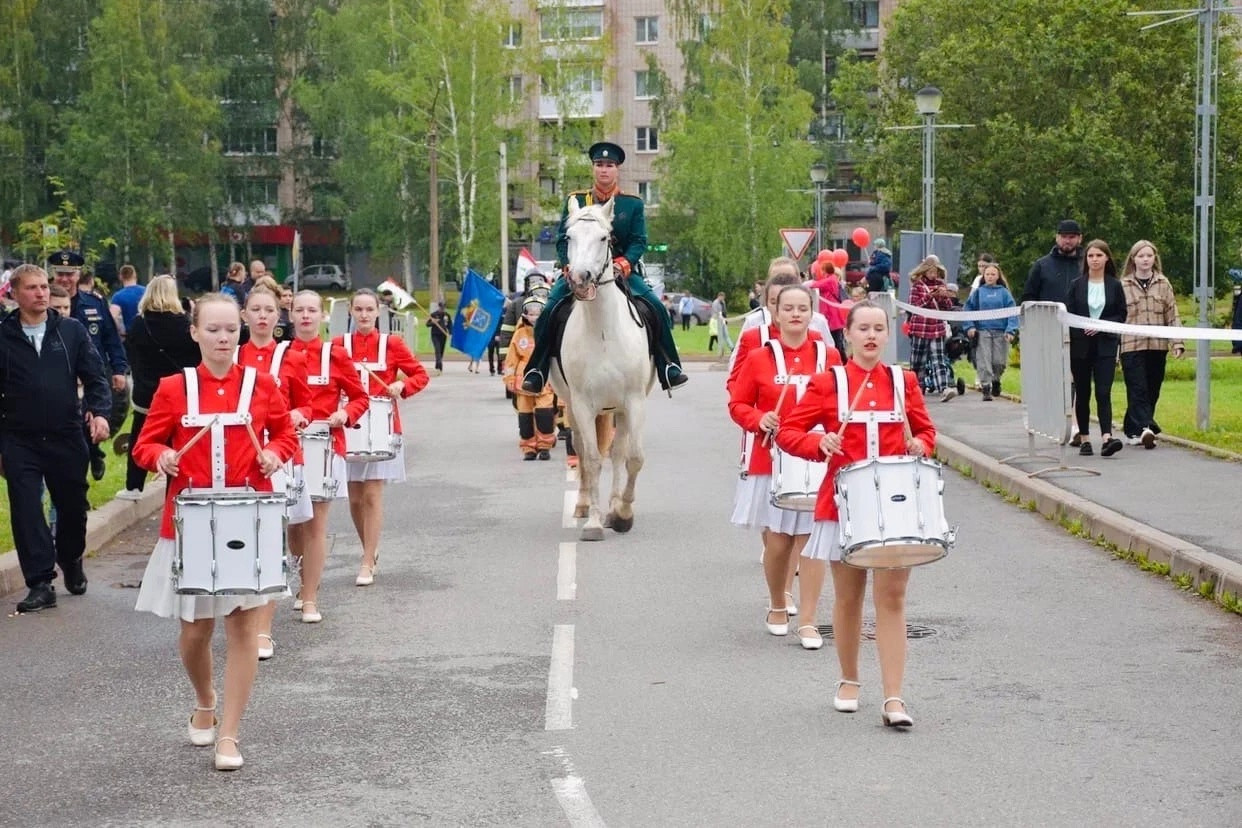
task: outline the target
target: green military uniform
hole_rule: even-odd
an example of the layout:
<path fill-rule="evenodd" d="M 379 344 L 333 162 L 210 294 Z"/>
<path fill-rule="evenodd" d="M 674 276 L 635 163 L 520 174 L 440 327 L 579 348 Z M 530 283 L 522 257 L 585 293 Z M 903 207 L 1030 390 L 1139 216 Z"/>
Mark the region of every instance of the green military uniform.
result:
<path fill-rule="evenodd" d="M 680 360 L 672 334 L 671 323 L 667 310 L 642 277 L 641 259 L 647 248 L 644 202 L 636 196 L 623 193 L 618 188 L 613 194 L 612 257 L 625 259 L 631 267 L 627 282 L 631 294 L 649 306 L 659 322 L 659 347 L 652 355 L 661 387 L 677 386 L 686 380 L 680 368 Z M 536 346 L 530 357 L 527 382 L 546 382 L 548 362 L 550 357 L 548 328 L 562 303 L 571 292 L 568 280 L 561 275 L 550 292 L 545 309 L 536 323 Z M 568 258 L 568 238 L 565 232 L 569 210 L 568 199 L 562 211 L 557 240 L 558 262 L 564 267 Z M 569 197 L 579 207 L 599 203 L 592 189 L 572 193 Z M 624 155 L 615 145 L 603 143 L 593 146 L 590 154 L 594 161 L 598 147 L 613 148 L 624 160 Z M 538 379 L 531 379 L 534 372 L 539 374 Z"/>

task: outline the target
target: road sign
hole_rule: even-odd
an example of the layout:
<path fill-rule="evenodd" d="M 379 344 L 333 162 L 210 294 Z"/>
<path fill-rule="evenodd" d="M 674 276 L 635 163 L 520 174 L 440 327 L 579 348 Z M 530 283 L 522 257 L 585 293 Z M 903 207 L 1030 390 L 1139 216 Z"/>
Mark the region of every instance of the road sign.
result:
<path fill-rule="evenodd" d="M 816 233 L 814 229 L 800 228 L 785 228 L 780 230 L 781 237 L 792 258 L 800 259 L 815 238 Z"/>

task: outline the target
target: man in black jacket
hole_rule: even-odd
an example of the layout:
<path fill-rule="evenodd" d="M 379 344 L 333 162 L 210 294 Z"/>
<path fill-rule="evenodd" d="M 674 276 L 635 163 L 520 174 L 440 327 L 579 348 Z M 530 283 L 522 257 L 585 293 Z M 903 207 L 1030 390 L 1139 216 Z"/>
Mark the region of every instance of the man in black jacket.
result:
<path fill-rule="evenodd" d="M 1079 223 L 1071 218 L 1059 222 L 1056 233 L 1056 243 L 1050 252 L 1036 261 L 1030 269 L 1024 286 L 1020 303 L 1031 301 L 1067 302 L 1070 283 L 1082 273 L 1082 232 Z"/>
<path fill-rule="evenodd" d="M 83 595 L 88 587 L 82 561 L 85 550 L 88 452 L 82 425 L 85 418 L 93 442 L 108 438 L 111 397 L 102 362 L 82 323 L 49 310 L 48 274 L 36 265 L 21 265 L 11 276 L 12 294 L 19 308 L 0 323 L 0 464 L 7 481 L 12 530 L 21 568 L 30 592 L 17 606 L 18 612 L 32 612 L 56 606 L 56 594 L 52 584 L 58 563 L 68 592 Z M 45 482 L 58 515 L 55 541 L 44 517 L 41 499 L 41 481 Z M 78 396 L 78 382 L 85 388 L 82 401 Z"/>

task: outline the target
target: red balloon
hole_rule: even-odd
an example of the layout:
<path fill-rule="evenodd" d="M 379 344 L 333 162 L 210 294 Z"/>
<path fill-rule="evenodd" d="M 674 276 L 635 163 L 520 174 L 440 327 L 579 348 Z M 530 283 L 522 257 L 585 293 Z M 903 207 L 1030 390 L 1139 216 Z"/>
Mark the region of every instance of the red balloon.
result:
<path fill-rule="evenodd" d="M 831 250 L 825 249 L 821 249 L 816 257 L 816 261 L 821 262 L 829 262 L 833 260 L 833 254 Z"/>
<path fill-rule="evenodd" d="M 844 269 L 848 263 L 849 259 L 849 254 L 845 249 L 839 248 L 831 252 L 832 262 L 837 269 Z"/>
<path fill-rule="evenodd" d="M 821 278 L 821 266 L 820 261 L 816 260 L 811 262 L 810 271 L 810 275 L 812 279 L 817 279 Z"/>
<path fill-rule="evenodd" d="M 870 244 L 871 238 L 869 233 L 865 227 L 857 227 L 852 232 L 851 239 L 856 246 L 860 248 L 865 248 Z"/>

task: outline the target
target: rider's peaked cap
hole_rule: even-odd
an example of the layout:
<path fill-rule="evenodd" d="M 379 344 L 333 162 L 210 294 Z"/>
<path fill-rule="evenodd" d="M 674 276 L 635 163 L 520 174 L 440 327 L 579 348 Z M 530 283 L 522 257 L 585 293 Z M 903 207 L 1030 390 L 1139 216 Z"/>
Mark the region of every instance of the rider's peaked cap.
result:
<path fill-rule="evenodd" d="M 594 144 L 588 149 L 587 153 L 590 159 L 593 163 L 599 161 L 610 161 L 618 165 L 624 164 L 625 158 L 625 154 L 620 146 L 612 142 L 602 141 Z"/>
<path fill-rule="evenodd" d="M 75 251 L 66 249 L 56 252 L 49 257 L 49 263 L 54 270 L 63 270 L 77 269 L 84 266 L 84 259 L 81 254 Z"/>

